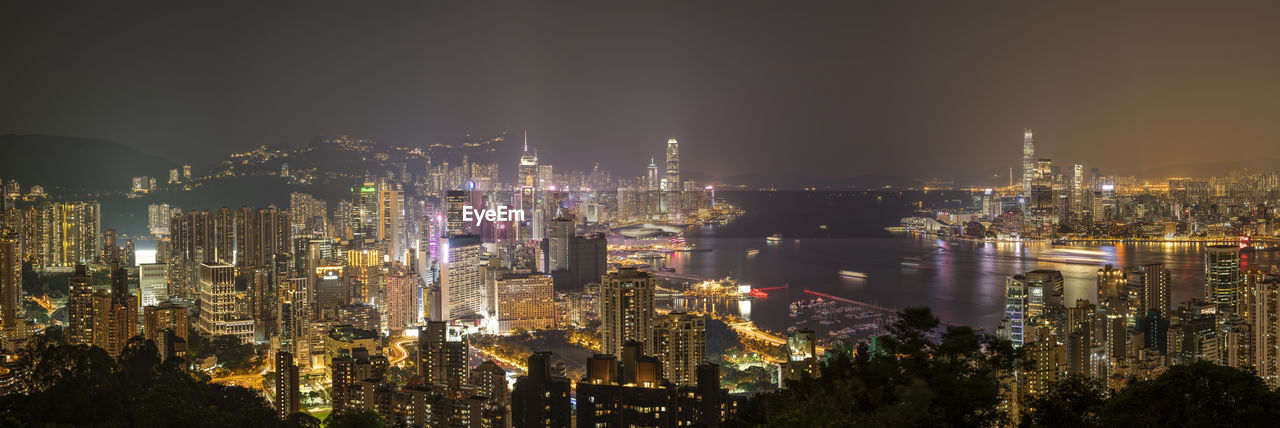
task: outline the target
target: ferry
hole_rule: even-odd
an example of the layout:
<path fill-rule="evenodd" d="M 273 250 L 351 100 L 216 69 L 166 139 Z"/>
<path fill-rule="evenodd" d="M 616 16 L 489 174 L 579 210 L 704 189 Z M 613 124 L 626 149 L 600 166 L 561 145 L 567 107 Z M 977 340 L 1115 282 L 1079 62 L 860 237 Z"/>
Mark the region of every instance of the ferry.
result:
<path fill-rule="evenodd" d="M 782 239 L 782 234 L 778 234 L 774 233 L 776 234 L 771 235 L 766 238 L 766 242 L 767 241 L 771 243 L 776 243 L 781 241 Z"/>
<path fill-rule="evenodd" d="M 848 270 L 842 270 L 838 272 L 840 276 L 852 278 L 861 278 L 865 279 L 869 276 L 865 273 Z"/>
<path fill-rule="evenodd" d="M 761 251 L 758 249 L 754 248 L 751 248 L 747 249 L 747 255 L 755 255 L 759 253 Z"/>

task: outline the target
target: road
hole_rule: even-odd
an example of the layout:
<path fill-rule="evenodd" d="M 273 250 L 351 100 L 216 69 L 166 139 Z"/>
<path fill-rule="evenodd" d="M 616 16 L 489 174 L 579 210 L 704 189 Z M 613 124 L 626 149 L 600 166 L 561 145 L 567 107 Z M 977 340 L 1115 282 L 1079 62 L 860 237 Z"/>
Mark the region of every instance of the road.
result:
<path fill-rule="evenodd" d="M 253 373 L 255 374 L 234 375 L 212 378 L 210 381 L 214 383 L 229 385 L 239 386 L 255 390 L 262 390 L 262 374 L 258 373 Z"/>
<path fill-rule="evenodd" d="M 390 365 L 394 366 L 405 360 L 409 356 L 409 351 L 404 346 L 408 343 L 414 342 L 417 339 L 410 337 L 399 337 L 401 338 L 394 339 L 388 347 L 384 348 L 384 351 L 388 357 Z"/>

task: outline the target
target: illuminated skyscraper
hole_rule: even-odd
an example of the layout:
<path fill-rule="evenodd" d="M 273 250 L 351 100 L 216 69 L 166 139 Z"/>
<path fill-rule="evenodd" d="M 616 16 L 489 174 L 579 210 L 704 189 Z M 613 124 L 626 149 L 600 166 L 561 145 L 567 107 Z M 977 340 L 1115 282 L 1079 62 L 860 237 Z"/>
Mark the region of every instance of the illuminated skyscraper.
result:
<path fill-rule="evenodd" d="M 211 338 L 220 335 L 233 335 L 246 343 L 253 339 L 254 331 L 253 320 L 238 315 L 235 309 L 235 267 L 228 264 L 201 264 L 199 282 L 199 317 L 196 325 L 199 332 Z"/>
<path fill-rule="evenodd" d="M 697 380 L 696 373 L 698 365 L 706 362 L 706 317 L 680 312 L 672 312 L 657 319 L 654 328 L 654 354 L 663 364 L 663 375 L 669 380 L 679 386 L 686 386 L 695 384 Z"/>
<path fill-rule="evenodd" d="M 93 344 L 93 288 L 91 284 L 91 277 L 85 265 L 76 265 L 74 274 L 69 278 L 68 305 L 68 325 L 67 334 L 68 342 L 73 345 L 86 344 Z"/>
<path fill-rule="evenodd" d="M 1035 177 L 1036 167 L 1036 163 L 1034 141 L 1033 131 L 1030 129 L 1024 129 L 1024 139 L 1022 153 L 1022 165 L 1023 169 L 1022 174 L 1022 196 L 1029 196 L 1031 193 L 1031 188 Z"/>
<path fill-rule="evenodd" d="M 1070 187 L 1071 197 L 1071 210 L 1073 214 L 1077 214 L 1083 209 L 1084 205 L 1083 199 L 1084 195 L 1083 184 L 1084 180 L 1083 165 L 1077 164 L 1072 167 Z"/>
<path fill-rule="evenodd" d="M 647 169 L 647 181 L 648 190 L 659 190 L 660 182 L 658 168 L 653 158 L 651 158 L 651 162 Z"/>
<path fill-rule="evenodd" d="M 379 228 L 378 223 L 379 208 L 378 201 L 377 182 L 367 177 L 362 184 L 352 188 L 351 226 L 353 230 L 353 239 L 359 240 L 364 239 L 376 239 Z"/>
<path fill-rule="evenodd" d="M 428 385 L 435 384 L 451 384 L 455 385 L 466 380 L 469 368 L 468 342 L 455 331 L 450 330 L 446 322 L 434 321 L 429 321 L 424 327 L 420 328 L 418 338 L 418 347 L 421 360 L 419 367 L 419 374 Z"/>
<path fill-rule="evenodd" d="M 299 372 L 292 353 L 281 351 L 275 354 L 275 388 L 274 401 L 276 405 L 278 418 L 283 419 L 300 410 Z"/>
<path fill-rule="evenodd" d="M 679 157 L 678 143 L 676 139 L 672 138 L 667 141 L 666 156 L 666 179 L 667 187 L 661 190 L 671 191 L 678 190 L 681 182 L 680 178 Z"/>
<path fill-rule="evenodd" d="M 602 320 L 602 352 L 614 355 L 622 355 L 623 345 L 630 340 L 635 340 L 645 345 L 644 349 L 653 350 L 653 330 L 655 318 L 655 278 L 649 274 L 633 268 L 623 267 L 616 272 L 608 274 L 602 283 L 599 300 L 600 307 L 599 314 Z"/>
<path fill-rule="evenodd" d="M 432 297 L 439 302 L 440 313 L 431 313 L 432 321 L 451 321 L 465 316 L 483 313 L 485 309 L 485 292 L 481 279 L 482 256 L 484 252 L 483 245 L 478 236 L 464 235 L 448 239 L 442 255 L 440 266 L 440 284 L 438 296 Z"/>
<path fill-rule="evenodd" d="M 1240 247 L 1233 245 L 1211 245 L 1206 248 L 1205 278 L 1206 298 L 1209 302 L 1216 305 L 1219 319 L 1225 319 L 1238 311 L 1237 305 L 1241 303 L 1239 294 L 1240 270 Z"/>
<path fill-rule="evenodd" d="M 497 281 L 498 319 L 499 330 L 504 332 L 516 329 L 533 330 L 556 326 L 555 295 L 551 275 L 539 274 L 519 273 L 505 275 Z"/>
<path fill-rule="evenodd" d="M 22 271 L 18 235 L 7 227 L 0 230 L 0 334 L 5 339 L 14 338 L 15 333 L 19 333 L 26 321 L 18 317 L 21 291 Z"/>

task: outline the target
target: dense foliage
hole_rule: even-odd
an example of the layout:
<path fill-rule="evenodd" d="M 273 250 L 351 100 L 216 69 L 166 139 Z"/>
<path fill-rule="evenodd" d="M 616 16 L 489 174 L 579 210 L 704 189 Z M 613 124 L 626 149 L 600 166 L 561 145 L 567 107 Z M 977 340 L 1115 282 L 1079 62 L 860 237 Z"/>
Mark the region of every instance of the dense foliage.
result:
<path fill-rule="evenodd" d="M 937 344 L 927 338 L 940 324 L 927 308 L 903 310 L 899 320 L 889 327 L 891 335 L 879 341 L 874 352 L 863 344 L 853 356 L 838 353 L 821 368 L 820 376 L 790 383 L 785 390 L 755 396 L 742 407 L 733 425 L 748 426 L 991 426 L 1003 421 L 1003 415 L 997 410 L 999 386 L 995 370 L 1012 365 L 1012 348 L 1008 345 L 980 335 L 966 327 L 948 327 Z"/>
<path fill-rule="evenodd" d="M 258 393 L 241 387 L 218 385 L 184 371 L 180 364 L 162 363 L 153 343 L 135 337 L 117 359 L 112 359 L 102 348 L 67 345 L 35 345 L 25 351 L 20 373 L 6 395 L 0 398 L 0 426 L 181 426 L 188 427 L 273 426 L 279 424 L 274 411 Z"/>
<path fill-rule="evenodd" d="M 1111 394 L 1097 381 L 1071 376 L 1055 384 L 1048 393 L 1026 399 L 1020 420 L 1012 421 L 1001 409 L 998 370 L 1013 368 L 1017 358 L 1009 344 L 979 335 L 965 327 L 949 327 L 938 342 L 926 338 L 939 323 L 927 309 L 907 309 L 874 350 L 862 345 L 852 357 L 842 353 L 829 358 L 817 377 L 788 383 L 785 390 L 757 395 L 743 404 L 730 426 L 997 426 L 1014 422 L 1026 427 L 1240 426 L 1272 426 L 1280 417 L 1280 394 L 1251 372 L 1204 362 L 1171 367 L 1152 380 L 1133 380 L 1123 389 Z"/>

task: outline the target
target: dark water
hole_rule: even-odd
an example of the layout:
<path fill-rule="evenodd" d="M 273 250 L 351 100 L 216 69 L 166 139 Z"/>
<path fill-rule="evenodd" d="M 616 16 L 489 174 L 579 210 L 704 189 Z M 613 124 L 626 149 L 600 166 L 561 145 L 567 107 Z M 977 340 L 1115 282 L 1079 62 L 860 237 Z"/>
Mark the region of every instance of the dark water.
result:
<path fill-rule="evenodd" d="M 795 192 L 760 193 L 744 192 L 719 195 L 743 206 L 749 213 L 734 224 L 718 229 L 703 229 L 688 235 L 699 248 L 713 248 L 710 252 L 679 253 L 672 255 L 668 265 L 683 273 L 712 277 L 730 276 L 759 288 L 790 284 L 789 290 L 769 291 L 769 297 L 750 303 L 750 318 L 766 329 L 780 331 L 789 326 L 788 303 L 806 298 L 803 288 L 888 307 L 930 306 L 942 320 L 993 331 L 1002 316 L 1004 285 L 1007 276 L 1036 269 L 1061 270 L 1065 276 L 1067 302 L 1083 299 L 1096 300 L 1096 271 L 1101 265 L 1132 266 L 1148 263 L 1163 263 L 1171 270 L 1173 302 L 1203 296 L 1203 247 L 1185 244 L 1129 244 L 1110 246 L 1077 246 L 1068 248 L 1097 252 L 1081 256 L 1091 260 L 1081 264 L 1048 262 L 1036 259 L 1050 257 L 1065 247 L 1041 244 L 944 242 L 931 238 L 883 231 L 883 227 L 896 224 L 899 217 L 912 214 L 920 198 L 932 198 L 934 204 L 957 200 L 954 196 L 909 194 L 891 197 L 848 193 L 836 196 Z M 1258 252 L 1245 254 L 1246 265 L 1280 265 L 1280 252 Z M 840 277 L 837 272 L 844 269 L 867 273 L 867 280 Z M 772 245 L 763 238 L 779 231 L 785 239 Z M 919 266 L 903 266 L 905 257 L 920 257 Z M 757 255 L 746 254 L 752 248 L 760 250 Z M 827 230 L 817 228 L 827 223 Z"/>

